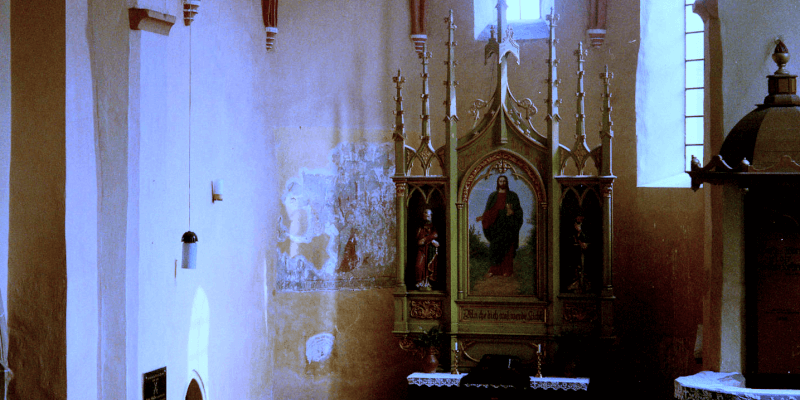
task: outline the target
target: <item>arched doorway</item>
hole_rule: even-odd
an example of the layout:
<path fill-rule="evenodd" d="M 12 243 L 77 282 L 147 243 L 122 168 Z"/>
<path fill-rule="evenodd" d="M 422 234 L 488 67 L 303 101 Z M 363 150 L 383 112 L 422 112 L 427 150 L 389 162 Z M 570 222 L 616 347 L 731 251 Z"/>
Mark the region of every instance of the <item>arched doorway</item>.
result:
<path fill-rule="evenodd" d="M 187 390 L 185 398 L 187 400 L 204 400 L 203 392 L 196 379 L 192 379 Z"/>

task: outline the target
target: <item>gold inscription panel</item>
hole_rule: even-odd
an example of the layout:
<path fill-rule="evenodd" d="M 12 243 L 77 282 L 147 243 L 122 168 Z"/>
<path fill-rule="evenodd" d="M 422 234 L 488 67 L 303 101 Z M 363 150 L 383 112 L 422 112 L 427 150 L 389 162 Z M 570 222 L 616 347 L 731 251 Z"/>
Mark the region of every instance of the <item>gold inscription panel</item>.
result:
<path fill-rule="evenodd" d="M 460 322 L 488 322 L 511 323 L 545 323 L 546 317 L 546 309 L 542 307 L 461 307 L 459 318 Z"/>

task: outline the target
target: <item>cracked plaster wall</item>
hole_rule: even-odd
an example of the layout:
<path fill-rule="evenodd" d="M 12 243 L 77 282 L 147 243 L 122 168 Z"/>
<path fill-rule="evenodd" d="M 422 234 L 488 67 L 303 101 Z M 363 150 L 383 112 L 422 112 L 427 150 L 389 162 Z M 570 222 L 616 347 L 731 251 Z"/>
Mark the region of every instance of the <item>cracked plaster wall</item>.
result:
<path fill-rule="evenodd" d="M 393 286 L 396 273 L 394 264 L 395 250 L 395 189 L 390 177 L 394 171 L 393 149 L 393 144 L 343 143 L 332 150 L 326 168 L 312 169 L 303 168 L 286 183 L 282 197 L 283 211 L 279 222 L 277 284 L 280 291 L 305 291 L 339 289 L 365 289 Z"/>
<path fill-rule="evenodd" d="M 273 195 L 281 202 L 279 211 L 270 221 L 279 238 L 271 259 L 275 280 L 270 308 L 270 333 L 274 347 L 273 398 L 330 399 L 404 398 L 406 376 L 413 371 L 412 361 L 405 358 L 391 334 L 393 289 L 387 287 L 395 274 L 394 209 L 395 189 L 390 177 L 394 172 L 391 138 L 394 106 L 391 78 L 399 67 L 413 64 L 417 59 L 408 36 L 409 20 L 408 2 L 387 0 L 335 2 L 324 1 L 280 2 L 280 31 L 271 69 L 275 83 L 269 92 L 274 112 L 276 169 L 273 176 L 280 190 Z M 306 344 L 312 337 L 332 335 L 331 355 L 323 361 L 308 361 Z M 414 110 L 406 119 L 417 121 Z"/>

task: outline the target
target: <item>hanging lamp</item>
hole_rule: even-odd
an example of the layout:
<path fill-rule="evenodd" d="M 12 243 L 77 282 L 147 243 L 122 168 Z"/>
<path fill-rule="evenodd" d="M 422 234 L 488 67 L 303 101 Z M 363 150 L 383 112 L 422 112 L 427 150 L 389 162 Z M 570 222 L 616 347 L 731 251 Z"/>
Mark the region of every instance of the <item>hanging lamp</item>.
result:
<path fill-rule="evenodd" d="M 192 98 L 192 86 L 191 29 L 190 30 L 189 53 L 190 60 L 189 65 L 189 119 L 188 158 L 189 180 L 188 185 L 189 191 L 188 196 L 189 200 L 188 204 L 189 216 L 189 230 L 183 234 L 181 240 L 182 244 L 182 263 L 181 265 L 183 269 L 196 269 L 197 249 L 198 236 L 191 230 L 191 134 Z M 184 5 L 196 2 L 199 6 L 199 0 L 184 0 Z M 192 21 L 188 20 L 187 25 Z"/>
<path fill-rule="evenodd" d="M 183 235 L 181 240 L 183 244 L 182 247 L 182 269 L 196 269 L 197 247 L 197 243 L 198 239 L 196 234 L 192 231 L 186 231 Z"/>

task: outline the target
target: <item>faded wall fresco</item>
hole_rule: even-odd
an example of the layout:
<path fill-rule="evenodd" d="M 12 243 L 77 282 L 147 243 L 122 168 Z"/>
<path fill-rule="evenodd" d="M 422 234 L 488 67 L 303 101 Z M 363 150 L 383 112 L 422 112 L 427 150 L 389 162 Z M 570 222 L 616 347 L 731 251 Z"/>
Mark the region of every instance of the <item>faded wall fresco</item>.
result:
<path fill-rule="evenodd" d="M 332 150 L 327 168 L 321 169 L 302 169 L 287 181 L 282 196 L 283 211 L 279 224 L 277 287 L 279 291 L 353 290 L 394 286 L 395 274 L 395 188 L 391 178 L 394 171 L 393 143 L 342 143 Z"/>

